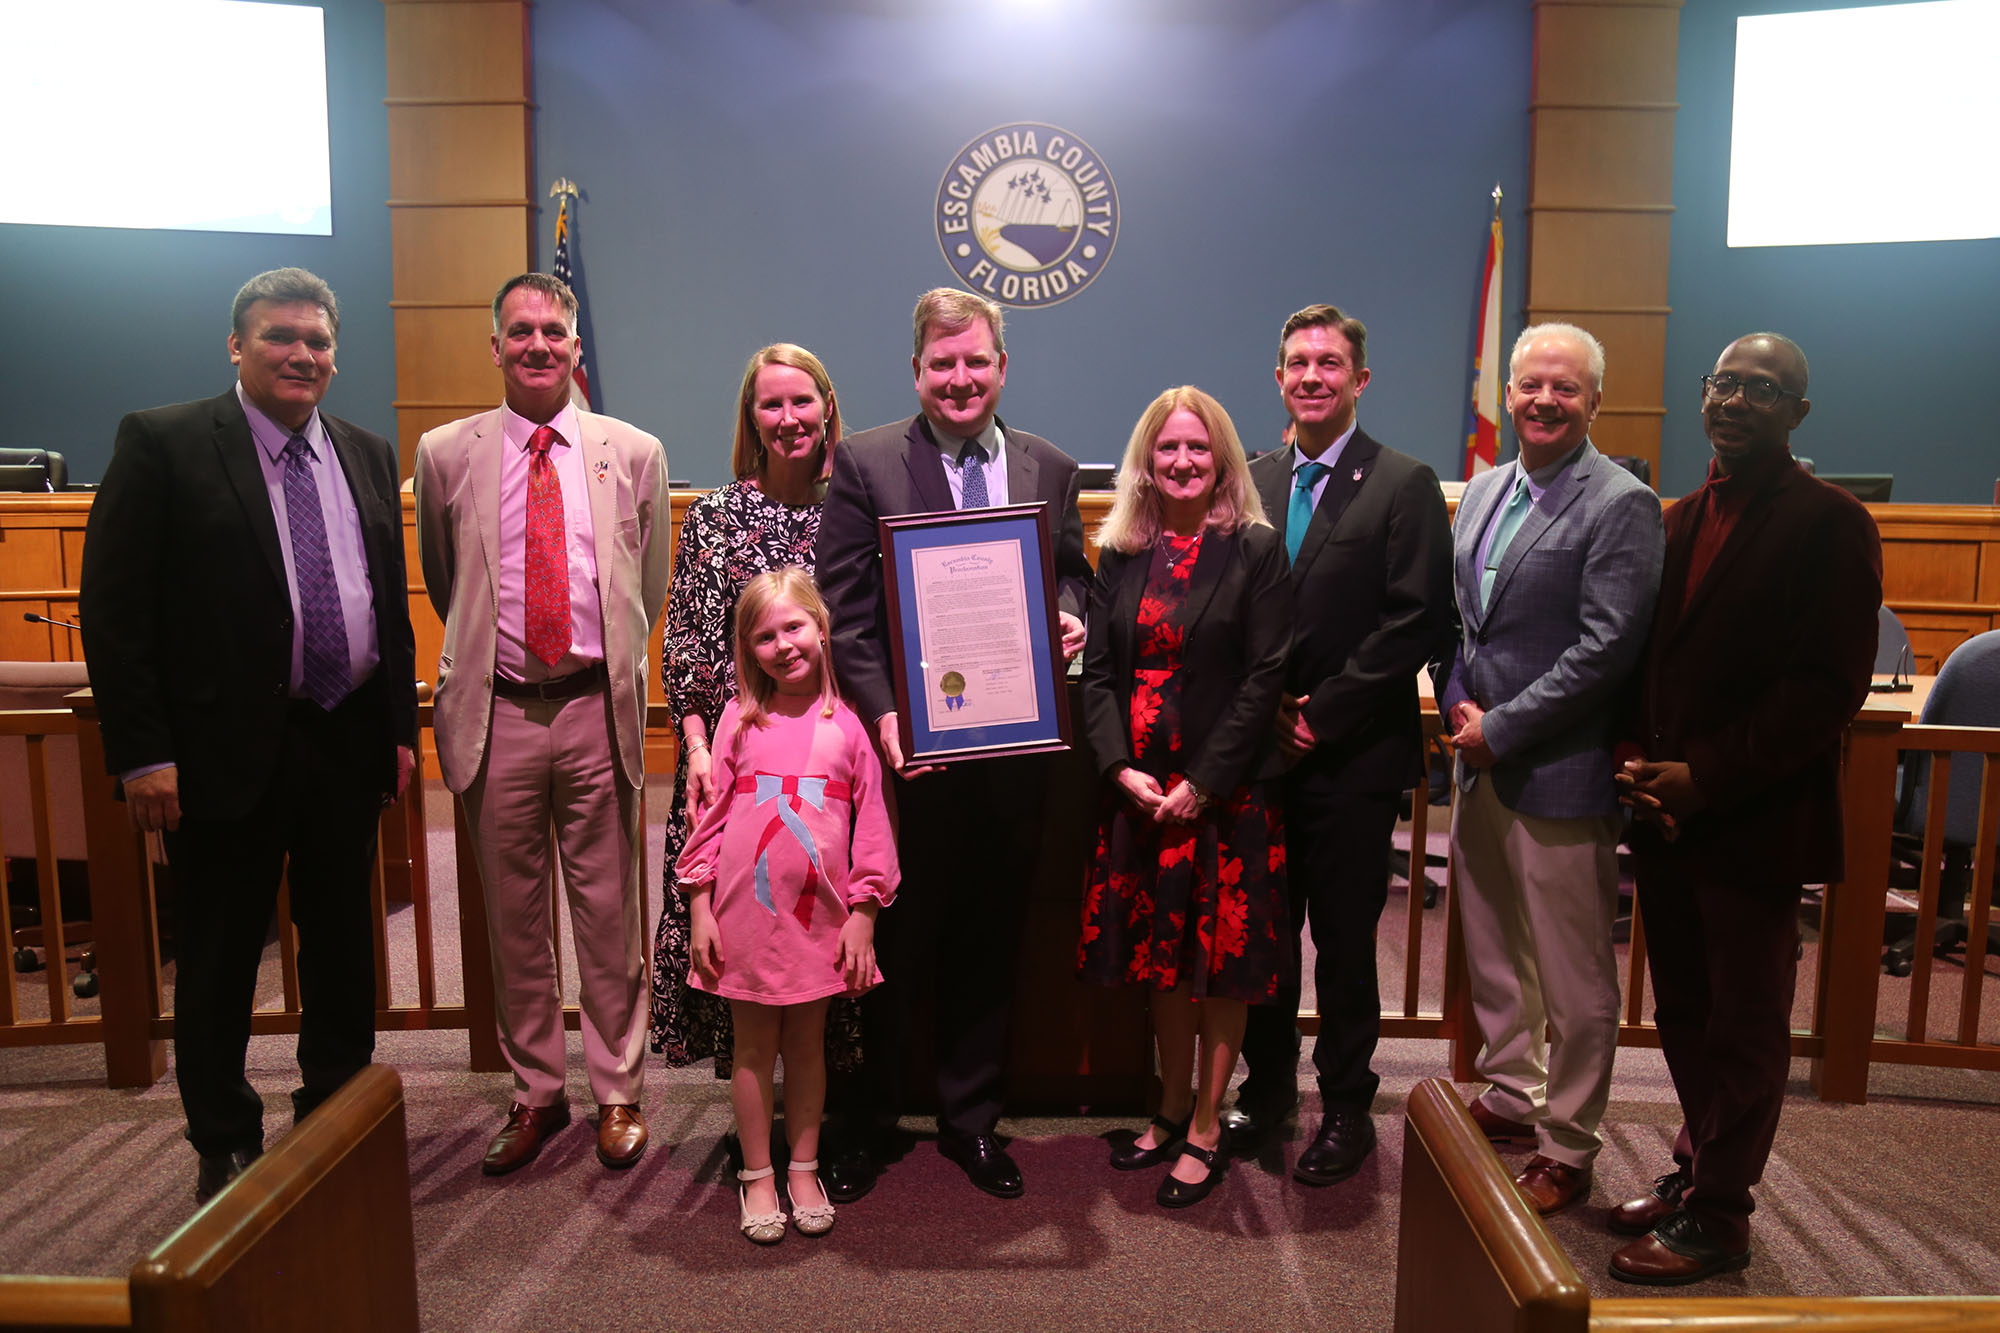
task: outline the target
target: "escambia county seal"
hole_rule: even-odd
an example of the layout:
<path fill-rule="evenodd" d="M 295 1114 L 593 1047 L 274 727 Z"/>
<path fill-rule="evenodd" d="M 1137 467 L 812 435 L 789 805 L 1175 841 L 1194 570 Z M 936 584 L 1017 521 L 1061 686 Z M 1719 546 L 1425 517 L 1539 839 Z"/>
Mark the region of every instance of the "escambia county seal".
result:
<path fill-rule="evenodd" d="M 1006 305 L 1027 308 L 1051 305 L 1076 294 L 1100 273 L 1115 247 L 1119 216 L 1116 187 L 1094 150 L 1072 133 L 1042 123 L 1021 122 L 990 130 L 962 148 L 944 174 L 938 192 L 935 218 L 942 254 L 960 280 L 968 287 Z"/>

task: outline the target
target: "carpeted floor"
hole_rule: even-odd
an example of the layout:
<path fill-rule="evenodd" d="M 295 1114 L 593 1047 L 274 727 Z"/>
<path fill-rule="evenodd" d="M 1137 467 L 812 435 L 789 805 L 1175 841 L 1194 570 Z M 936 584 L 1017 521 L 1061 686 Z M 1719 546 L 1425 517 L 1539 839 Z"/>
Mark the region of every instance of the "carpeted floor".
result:
<path fill-rule="evenodd" d="M 730 1121 L 725 1091 L 705 1067 L 674 1071 L 649 1063 L 646 1107 L 655 1145 L 633 1171 L 611 1174 L 596 1162 L 588 1113 L 518 1175 L 495 1182 L 478 1174 L 478 1161 L 507 1107 L 507 1078 L 465 1071 L 462 1033 L 383 1033 L 377 1054 L 405 1078 L 420 1294 L 427 1329 L 760 1327 L 813 1324 L 839 1328 L 1291 1326 L 1387 1328 L 1393 1308 L 1403 1099 L 1414 1082 L 1443 1072 L 1444 1046 L 1432 1041 L 1386 1041 L 1378 1057 L 1380 1152 L 1354 1181 L 1317 1191 L 1291 1182 L 1285 1170 L 1313 1129 L 1310 1066 L 1302 1066 L 1306 1103 L 1284 1139 L 1232 1164 L 1228 1177 L 1204 1205 L 1173 1215 L 1151 1202 L 1158 1173 L 1115 1173 L 1105 1165 L 1105 1134 L 1133 1122 L 1055 1118 L 1005 1122 L 1029 1186 L 1025 1198 L 1002 1202 L 979 1193 L 921 1137 L 867 1199 L 843 1208 L 832 1236 L 758 1249 L 736 1233 L 734 1182 L 724 1183 L 720 1140 Z M 1951 1294 L 2000 1292 L 2000 1258 L 1987 1203 L 2000 1188 L 2000 1082 L 1980 1073 L 1877 1066 L 1867 1107 L 1827 1106 L 1812 1098 L 1801 1061 L 1753 1226 L 1756 1259 L 1748 1270 L 1693 1289 L 1699 1294 Z M 102 1057 L 89 1047 L 0 1052 L 0 1271 L 118 1275 L 192 1214 L 193 1155 L 184 1142 L 173 1076 L 142 1092 L 105 1090 Z M 1604 1274 L 1616 1239 L 1603 1230 L 1604 1209 L 1642 1190 L 1665 1168 L 1678 1113 L 1657 1051 L 1621 1050 L 1593 1197 L 1551 1226 L 1599 1295 L 1631 1294 Z M 288 1126 L 292 1038 L 253 1040 L 251 1078 L 265 1094 L 271 1139 Z M 1443 910 L 1426 913 L 1425 1005 L 1434 1007 Z M 572 1040 L 571 1095 L 589 1112 L 579 1044 Z M 433 822 L 434 863 L 448 876 L 449 825 Z M 1405 898 L 1392 896 L 1383 935 L 1398 942 Z M 440 990 L 457 987 L 454 950 L 440 948 Z M 446 902 L 436 938 L 453 940 Z M 41 978 L 23 978 L 24 1009 Z M 1400 992 L 1385 965 L 1384 995 Z M 277 996 L 274 964 L 264 999 Z"/>

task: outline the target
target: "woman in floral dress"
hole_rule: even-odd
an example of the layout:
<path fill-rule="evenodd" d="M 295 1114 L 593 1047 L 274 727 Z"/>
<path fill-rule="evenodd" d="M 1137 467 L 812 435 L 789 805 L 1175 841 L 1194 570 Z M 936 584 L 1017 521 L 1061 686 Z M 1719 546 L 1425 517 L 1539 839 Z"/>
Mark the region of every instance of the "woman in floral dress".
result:
<path fill-rule="evenodd" d="M 1263 514 L 1236 431 L 1219 402 L 1185 385 L 1162 394 L 1142 415 L 1128 443 L 1112 508 L 1098 535 L 1101 553 L 1090 602 L 1083 675 L 1084 721 L 1107 787 L 1097 849 L 1085 895 L 1078 968 L 1084 980 L 1148 987 L 1163 1088 L 1160 1112 L 1137 1140 L 1113 1148 L 1112 1166 L 1129 1171 L 1172 1162 L 1156 1196 L 1162 1206 L 1183 1207 L 1205 1197 L 1221 1174 L 1228 1144 L 1217 1112 L 1241 1045 L 1248 1004 L 1272 999 L 1297 970 L 1291 951 L 1282 820 L 1275 783 L 1273 724 L 1280 702 L 1291 612 L 1289 569 L 1281 541 Z"/>
<path fill-rule="evenodd" d="M 710 781 L 709 737 L 727 701 L 736 695 L 733 630 L 738 593 L 757 574 L 794 565 L 811 572 L 827 471 L 842 430 L 834 385 L 819 359 L 802 347 L 780 342 L 751 356 L 741 382 L 732 454 L 733 483 L 709 492 L 689 506 L 680 531 L 667 603 L 663 651 L 664 692 L 679 735 L 679 753 L 664 852 L 668 881 L 655 941 L 650 1029 L 652 1048 L 676 1066 L 713 1056 L 718 1078 L 730 1074 L 732 1035 L 727 1004 L 688 985 L 690 932 L 686 898 L 673 890 L 672 870 L 694 821 L 717 798 Z M 852 1068 L 859 1048 L 859 1022 L 852 1002 L 835 1001 L 827 1018 L 829 1056 L 835 1069 Z"/>

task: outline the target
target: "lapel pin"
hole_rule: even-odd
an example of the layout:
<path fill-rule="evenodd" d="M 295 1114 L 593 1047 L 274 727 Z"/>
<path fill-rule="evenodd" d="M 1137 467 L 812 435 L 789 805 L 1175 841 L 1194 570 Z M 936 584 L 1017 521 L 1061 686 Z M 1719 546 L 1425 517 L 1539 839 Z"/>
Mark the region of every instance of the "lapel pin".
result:
<path fill-rule="evenodd" d="M 600 460 L 595 462 L 593 466 L 596 480 L 601 483 L 605 480 L 608 473 L 608 461 Z"/>
<path fill-rule="evenodd" d="M 1363 469 L 1357 466 L 1352 475 L 1352 481 L 1359 483 L 1363 478 Z"/>

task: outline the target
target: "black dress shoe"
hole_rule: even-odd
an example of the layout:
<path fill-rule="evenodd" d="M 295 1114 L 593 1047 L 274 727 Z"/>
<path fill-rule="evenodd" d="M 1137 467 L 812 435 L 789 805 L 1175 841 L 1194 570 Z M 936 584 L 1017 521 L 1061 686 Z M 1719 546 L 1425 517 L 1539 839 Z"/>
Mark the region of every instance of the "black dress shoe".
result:
<path fill-rule="evenodd" d="M 204 1204 L 261 1155 L 261 1147 L 239 1148 L 220 1155 L 201 1155 L 199 1161 L 195 1196 L 197 1204 Z"/>
<path fill-rule="evenodd" d="M 821 1182 L 829 1200 L 837 1204 L 852 1203 L 870 1192 L 880 1177 L 880 1167 L 874 1156 L 864 1148 L 852 1147 L 826 1159 L 821 1171 Z"/>
<path fill-rule="evenodd" d="M 1239 1090 L 1235 1104 L 1221 1114 L 1222 1123 L 1231 1134 L 1244 1141 L 1259 1139 L 1280 1127 L 1298 1104 L 1298 1091 L 1295 1084 L 1267 1092 L 1247 1082 Z"/>
<path fill-rule="evenodd" d="M 959 1165 L 976 1187 L 996 1197 L 1007 1198 L 1020 1197 L 1024 1188 L 1020 1170 L 993 1133 L 969 1136 L 945 1135 L 940 1137 L 938 1147 L 943 1156 Z"/>
<path fill-rule="evenodd" d="M 1162 1181 L 1156 1193 L 1156 1201 L 1165 1208 L 1184 1208 L 1199 1202 L 1207 1197 L 1222 1176 L 1230 1145 L 1230 1132 L 1225 1126 L 1214 1149 L 1203 1149 L 1190 1142 L 1182 1145 L 1181 1154 L 1195 1159 L 1207 1168 L 1207 1174 L 1199 1181 L 1187 1182 L 1168 1174 Z"/>
<path fill-rule="evenodd" d="M 1192 1117 L 1192 1111 L 1189 1117 L 1175 1123 L 1157 1115 L 1153 1117 L 1150 1124 L 1162 1131 L 1163 1136 L 1153 1148 L 1139 1148 L 1136 1137 L 1132 1143 L 1119 1143 L 1110 1150 L 1110 1164 L 1114 1169 L 1125 1171 L 1139 1170 L 1169 1162 L 1179 1155 Z"/>
<path fill-rule="evenodd" d="M 1335 1108 L 1328 1110 L 1311 1145 L 1301 1154 L 1293 1169 L 1293 1178 L 1318 1187 L 1335 1184 L 1355 1174 L 1376 1146 L 1376 1133 L 1371 1119 L 1365 1108 Z"/>

